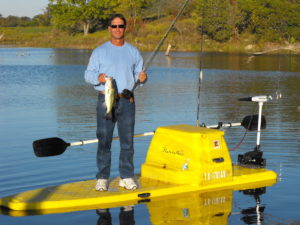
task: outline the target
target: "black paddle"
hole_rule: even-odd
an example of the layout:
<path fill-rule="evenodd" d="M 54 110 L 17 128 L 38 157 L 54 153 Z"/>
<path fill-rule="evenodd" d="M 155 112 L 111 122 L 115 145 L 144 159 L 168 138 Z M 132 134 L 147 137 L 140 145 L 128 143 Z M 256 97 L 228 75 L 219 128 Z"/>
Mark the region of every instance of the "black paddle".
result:
<path fill-rule="evenodd" d="M 57 137 L 51 137 L 53 138 L 49 138 L 37 140 L 33 142 L 33 147 L 35 155 L 38 157 L 54 156 L 62 154 L 66 149 L 66 148 L 72 144 L 68 143 L 67 143 L 63 140 Z"/>

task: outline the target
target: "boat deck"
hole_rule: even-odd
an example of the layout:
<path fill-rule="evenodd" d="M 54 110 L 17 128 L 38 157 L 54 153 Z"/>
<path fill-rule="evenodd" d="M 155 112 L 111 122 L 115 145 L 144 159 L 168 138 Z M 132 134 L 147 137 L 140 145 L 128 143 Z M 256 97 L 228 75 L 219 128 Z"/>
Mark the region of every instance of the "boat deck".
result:
<path fill-rule="evenodd" d="M 185 184 L 181 185 L 168 183 L 138 176 L 137 174 L 135 178 L 138 182 L 139 188 L 135 190 L 126 190 L 118 186 L 119 178 L 115 178 L 110 181 L 109 190 L 104 192 L 95 191 L 94 187 L 97 180 L 89 180 L 48 187 L 24 192 L 16 194 L 0 199 L 0 205 L 11 210 L 27 211 L 28 210 L 37 210 L 41 212 L 46 211 L 72 211 L 97 208 L 107 208 L 135 204 L 154 198 L 196 191 L 209 191 L 225 189 L 232 189 L 236 190 L 253 188 L 258 185 L 267 186 L 276 182 L 277 174 L 270 170 L 259 168 L 260 169 L 246 168 L 239 166 L 233 166 L 233 179 L 229 181 L 197 186 Z"/>

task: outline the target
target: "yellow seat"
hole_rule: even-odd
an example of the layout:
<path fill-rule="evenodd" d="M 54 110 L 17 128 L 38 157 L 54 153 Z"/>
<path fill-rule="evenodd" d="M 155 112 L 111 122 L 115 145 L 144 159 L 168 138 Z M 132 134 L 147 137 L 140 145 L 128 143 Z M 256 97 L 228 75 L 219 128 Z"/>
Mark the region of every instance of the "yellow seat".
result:
<path fill-rule="evenodd" d="M 217 183 L 227 181 L 232 179 L 232 164 L 230 156 L 224 137 L 224 133 L 223 131 L 188 125 L 173 125 L 158 128 L 151 142 L 145 162 L 142 166 L 141 171 L 141 176 L 153 179 L 176 184 L 182 184 L 199 185 Z"/>

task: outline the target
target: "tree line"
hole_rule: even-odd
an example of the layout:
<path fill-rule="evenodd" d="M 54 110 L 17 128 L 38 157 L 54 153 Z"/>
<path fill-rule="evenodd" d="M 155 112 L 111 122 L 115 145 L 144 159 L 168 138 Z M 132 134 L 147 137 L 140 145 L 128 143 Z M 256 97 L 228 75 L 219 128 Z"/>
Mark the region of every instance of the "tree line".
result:
<path fill-rule="evenodd" d="M 233 38 L 238 38 L 244 34 L 253 34 L 259 39 L 263 39 L 269 41 L 287 41 L 291 43 L 300 40 L 300 0 L 190 0 L 189 4 L 182 17 L 192 19 L 198 29 L 190 32 L 198 32 L 207 36 L 215 41 L 224 42 Z M 109 16 L 113 13 L 122 13 L 127 17 L 129 29 L 133 32 L 141 27 L 140 25 L 164 18 L 170 17 L 174 17 L 185 0 L 49 0 L 49 4 L 43 14 L 37 15 L 33 18 L 23 17 L 9 16 L 5 18 L 0 15 L 0 26 L 5 27 L 28 26 L 52 26 L 58 29 L 74 33 L 83 33 L 83 36 L 101 29 L 106 29 Z"/>
<path fill-rule="evenodd" d="M 50 26 L 51 24 L 51 16 L 49 12 L 50 11 L 46 11 L 42 14 L 37 15 L 32 18 L 28 17 L 19 17 L 11 15 L 4 17 L 0 13 L 0 27 L 21 27 L 40 26 Z"/>

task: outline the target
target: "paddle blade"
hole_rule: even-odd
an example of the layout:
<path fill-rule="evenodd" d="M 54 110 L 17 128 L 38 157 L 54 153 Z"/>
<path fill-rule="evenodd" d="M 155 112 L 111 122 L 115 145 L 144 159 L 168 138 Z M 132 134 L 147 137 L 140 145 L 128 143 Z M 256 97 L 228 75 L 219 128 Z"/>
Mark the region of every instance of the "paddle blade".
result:
<path fill-rule="evenodd" d="M 37 140 L 33 142 L 33 146 L 34 152 L 37 157 L 43 157 L 54 156 L 62 154 L 70 144 L 59 138 L 55 137 L 51 138 L 49 138 Z"/>
<path fill-rule="evenodd" d="M 246 116 L 243 120 L 241 124 L 244 128 L 250 131 L 254 131 L 258 130 L 258 115 L 248 115 L 250 116 Z M 266 127 L 266 120 L 264 116 L 262 114 L 261 123 L 261 129 L 265 129 Z"/>

